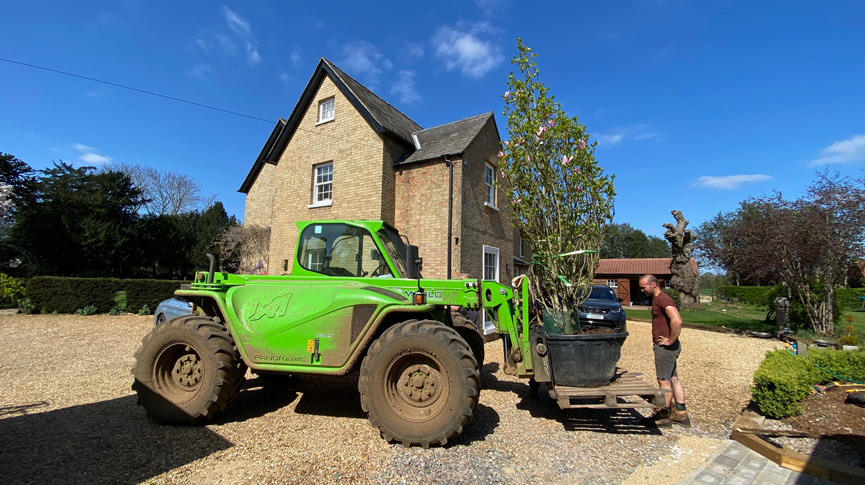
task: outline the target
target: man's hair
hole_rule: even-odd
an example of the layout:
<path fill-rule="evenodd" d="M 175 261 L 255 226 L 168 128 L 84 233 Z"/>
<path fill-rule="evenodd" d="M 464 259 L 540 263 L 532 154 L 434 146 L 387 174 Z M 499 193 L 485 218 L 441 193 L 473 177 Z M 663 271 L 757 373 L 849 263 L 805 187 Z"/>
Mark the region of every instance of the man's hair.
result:
<path fill-rule="evenodd" d="M 640 279 L 641 281 L 644 280 L 649 284 L 654 283 L 658 283 L 658 279 L 653 275 L 649 274 L 644 274 Z"/>

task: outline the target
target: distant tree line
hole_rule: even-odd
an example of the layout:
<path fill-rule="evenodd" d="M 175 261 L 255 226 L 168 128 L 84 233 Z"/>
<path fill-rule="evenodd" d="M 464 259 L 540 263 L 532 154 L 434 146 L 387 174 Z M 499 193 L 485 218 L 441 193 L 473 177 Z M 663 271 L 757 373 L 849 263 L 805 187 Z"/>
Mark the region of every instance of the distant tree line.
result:
<path fill-rule="evenodd" d="M 51 275 L 62 276 L 179 279 L 191 279 L 195 270 L 207 268 L 206 252 L 218 254 L 221 237 L 231 228 L 242 227 L 234 217 L 227 214 L 222 203 L 203 195 L 202 187 L 190 177 L 173 172 L 161 172 L 151 168 L 128 165 L 111 166 L 98 170 L 93 167 L 76 167 L 61 161 L 46 169 L 38 171 L 11 155 L 0 152 L 0 271 L 15 276 Z"/>
<path fill-rule="evenodd" d="M 600 253 L 600 258 L 658 258 L 671 257 L 670 244 L 665 240 L 656 236 L 650 236 L 626 223 L 611 223 L 604 226 L 604 241 Z"/>

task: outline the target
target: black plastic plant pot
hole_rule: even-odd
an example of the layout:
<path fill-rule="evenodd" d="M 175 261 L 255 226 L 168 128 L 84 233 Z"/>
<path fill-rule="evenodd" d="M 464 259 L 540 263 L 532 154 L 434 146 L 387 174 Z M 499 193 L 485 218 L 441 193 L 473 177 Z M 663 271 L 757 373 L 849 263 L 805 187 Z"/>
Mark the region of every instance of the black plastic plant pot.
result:
<path fill-rule="evenodd" d="M 569 387 L 596 387 L 608 385 L 615 375 L 616 367 L 621 355 L 621 348 L 629 332 L 580 335 L 560 335 L 548 334 L 546 338 L 553 372 L 554 385 Z"/>

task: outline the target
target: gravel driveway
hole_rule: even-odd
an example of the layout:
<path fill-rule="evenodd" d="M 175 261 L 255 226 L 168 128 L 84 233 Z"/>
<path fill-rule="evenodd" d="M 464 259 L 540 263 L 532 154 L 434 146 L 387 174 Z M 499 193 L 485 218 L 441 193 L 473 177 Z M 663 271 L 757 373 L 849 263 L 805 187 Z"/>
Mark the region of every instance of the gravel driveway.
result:
<path fill-rule="evenodd" d="M 142 338 L 152 327 L 152 317 L 124 316 L 0 315 L 0 339 L 8 349 L 0 355 L 0 475 L 6 483 L 294 483 L 298 482 L 405 483 L 643 483 L 652 479 L 674 484 L 697 466 L 729 435 L 730 425 L 748 399 L 751 377 L 766 351 L 777 346 L 776 342 L 684 329 L 680 374 L 685 385 L 694 428 L 658 431 L 641 425 L 638 411 L 561 411 L 542 386 L 539 398 L 530 396 L 527 382 L 502 374 L 501 342 L 487 343 L 487 362 L 482 371 L 482 392 L 474 420 L 461 436 L 441 449 L 407 449 L 384 442 L 367 421 L 360 407 L 356 375 L 341 378 L 295 377 L 263 382 L 250 372 L 245 389 L 223 415 L 205 427 L 168 427 L 149 422 L 130 388 L 132 357 Z M 630 337 L 626 340 L 620 366 L 653 378 L 649 323 L 629 322 Z"/>

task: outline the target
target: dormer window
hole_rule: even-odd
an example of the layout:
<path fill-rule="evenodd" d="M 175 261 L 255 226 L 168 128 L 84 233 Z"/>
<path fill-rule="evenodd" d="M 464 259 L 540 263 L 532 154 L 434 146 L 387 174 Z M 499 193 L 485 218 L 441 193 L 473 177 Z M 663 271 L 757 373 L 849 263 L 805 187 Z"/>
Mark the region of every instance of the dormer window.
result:
<path fill-rule="evenodd" d="M 330 99 L 324 100 L 319 103 L 319 118 L 318 123 L 323 123 L 334 119 L 334 111 L 335 99 L 331 97 Z"/>

